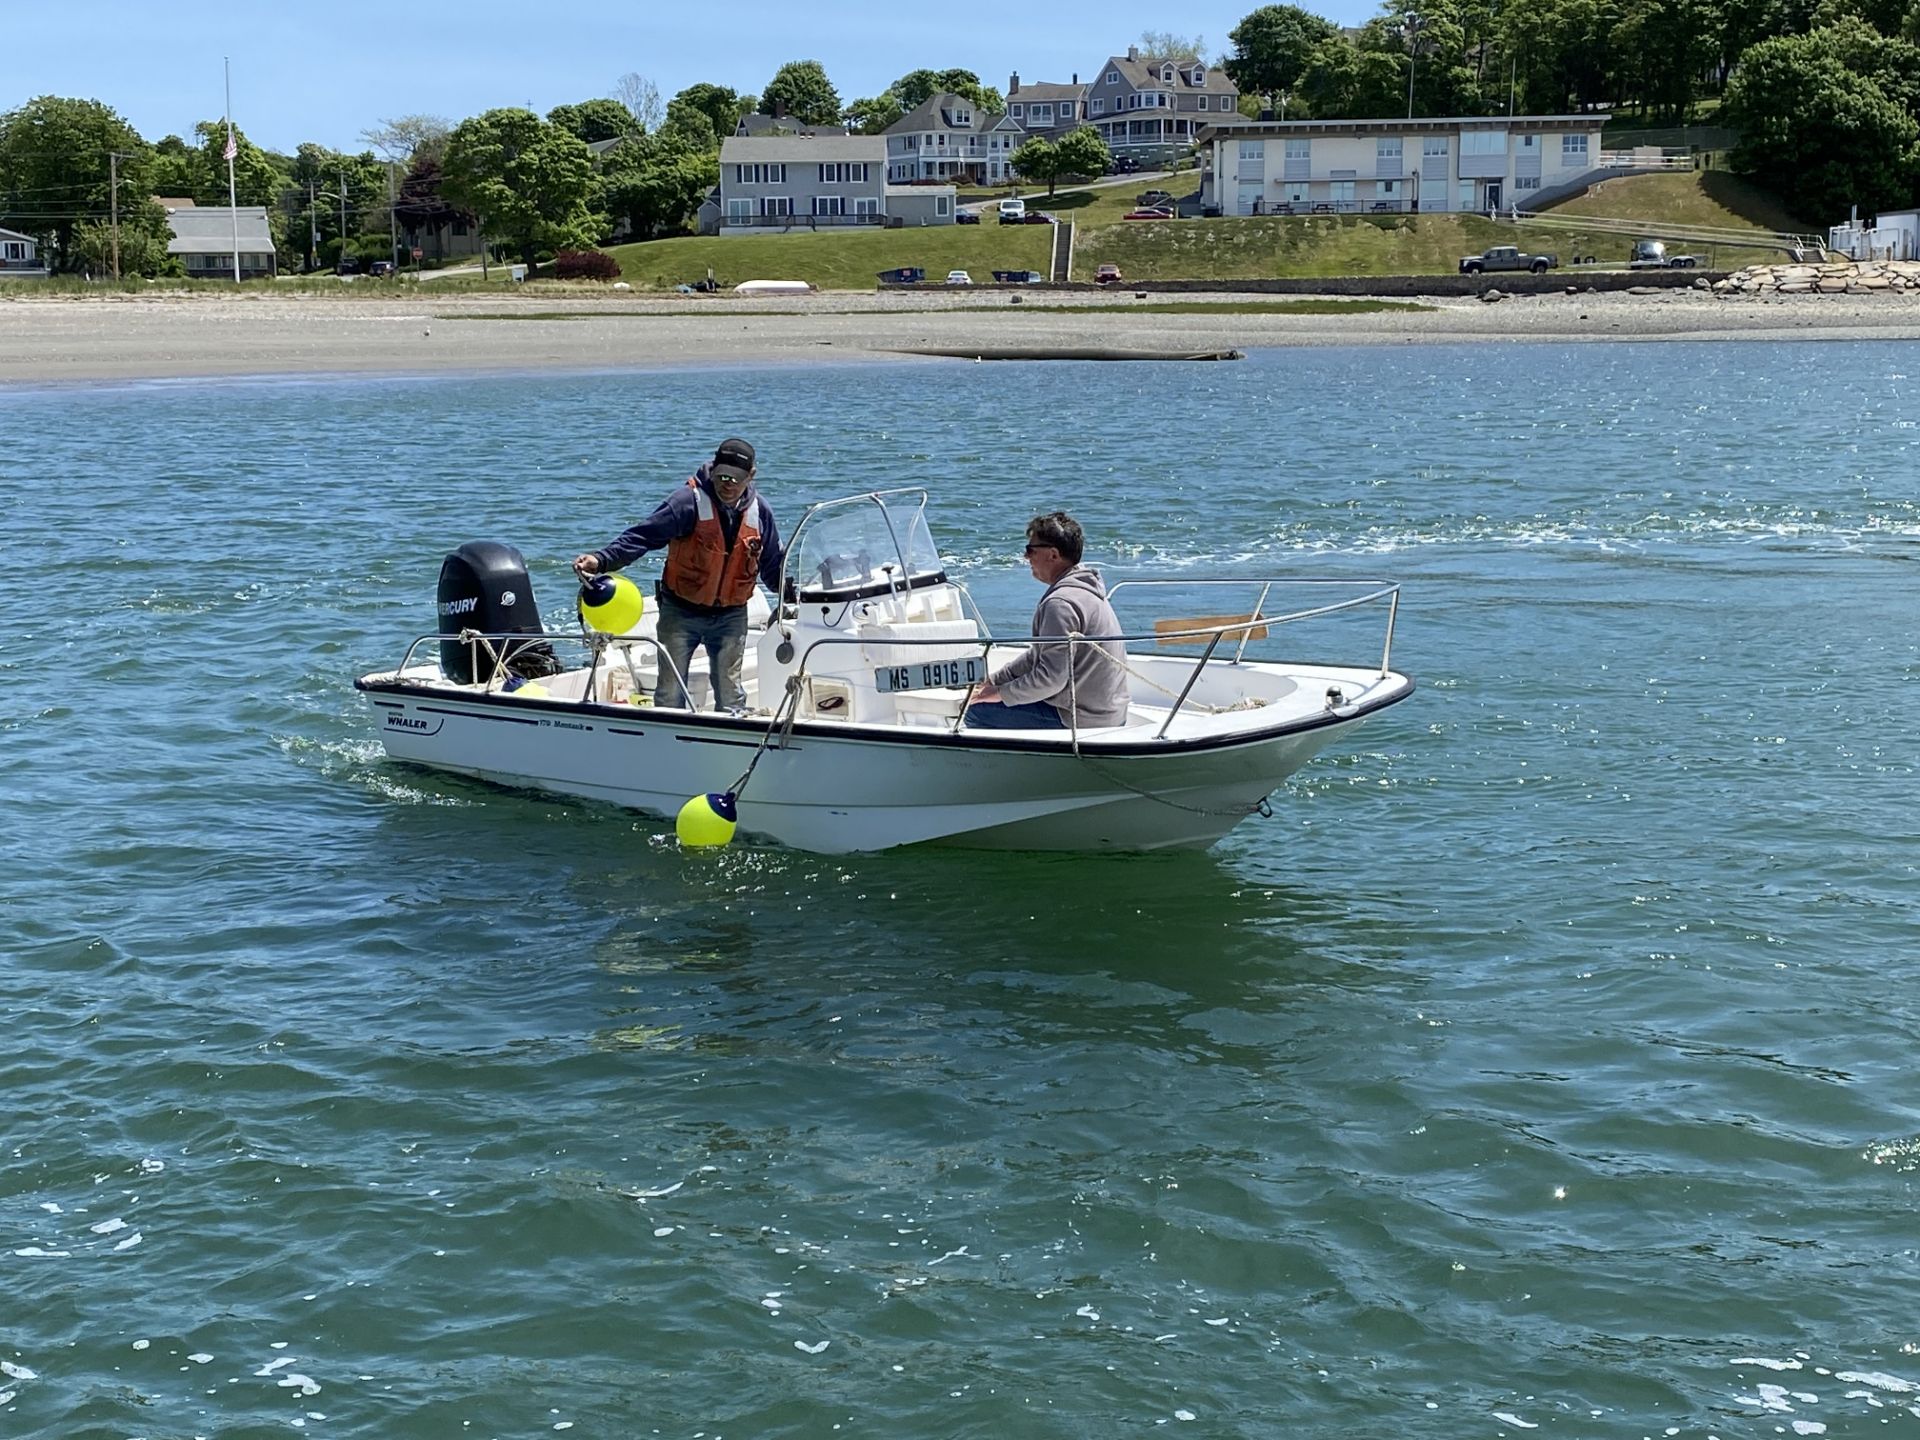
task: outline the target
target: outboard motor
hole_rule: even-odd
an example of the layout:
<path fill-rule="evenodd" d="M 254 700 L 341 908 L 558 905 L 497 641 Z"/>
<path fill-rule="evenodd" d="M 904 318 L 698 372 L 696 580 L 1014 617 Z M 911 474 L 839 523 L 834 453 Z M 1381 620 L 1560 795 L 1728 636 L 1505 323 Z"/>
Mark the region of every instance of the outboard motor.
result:
<path fill-rule="evenodd" d="M 532 678 L 557 674 L 561 667 L 546 641 L 460 641 L 457 637 L 465 629 L 488 635 L 545 635 L 523 556 L 512 546 L 487 540 L 465 543 L 444 559 L 438 582 L 437 609 L 442 671 L 451 682 L 467 684 L 492 680 L 497 662 L 512 674 Z"/>

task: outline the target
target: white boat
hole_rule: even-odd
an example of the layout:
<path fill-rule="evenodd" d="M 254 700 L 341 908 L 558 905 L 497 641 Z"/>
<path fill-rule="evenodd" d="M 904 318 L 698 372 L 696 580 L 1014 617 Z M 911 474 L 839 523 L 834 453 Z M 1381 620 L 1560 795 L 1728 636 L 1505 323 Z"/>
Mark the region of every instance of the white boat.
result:
<path fill-rule="evenodd" d="M 736 294 L 747 296 L 765 296 L 806 294 L 813 293 L 815 287 L 809 282 L 797 280 L 752 280 L 740 283 L 733 287 Z"/>
<path fill-rule="evenodd" d="M 563 634 L 485 621 L 513 611 L 448 597 L 443 568 L 442 633 L 416 638 L 398 668 L 361 677 L 391 758 L 496 782 L 586 798 L 670 818 L 694 795 L 737 792 L 741 834 L 815 852 L 866 851 L 922 842 L 1016 849 L 1141 851 L 1208 847 L 1250 814 L 1266 811 L 1269 794 L 1327 743 L 1412 693 L 1413 682 L 1389 668 L 1399 587 L 1383 581 L 1236 578 L 1120 581 L 1110 592 L 1122 616 L 1182 591 L 1216 598 L 1238 590 L 1243 613 L 1195 621 L 1162 619 L 1126 636 L 1131 704 L 1126 724 L 1114 728 L 993 731 L 966 728 L 962 714 L 973 685 L 1028 644 L 994 639 L 964 586 L 947 574 L 927 524 L 924 490 L 863 494 L 809 508 L 792 532 L 778 610 L 755 597 L 745 667 L 746 713 L 652 706 L 661 659 L 650 611 L 623 635 Z M 1246 652 L 1270 633 L 1291 638 L 1314 621 L 1343 633 L 1367 618 L 1374 660 L 1342 665 L 1255 659 Z M 557 672 L 524 684 L 515 672 L 533 669 L 532 635 Z M 685 680 L 694 705 L 709 703 L 703 655 Z M 1273 602 L 1286 595 L 1307 597 L 1292 609 Z"/>

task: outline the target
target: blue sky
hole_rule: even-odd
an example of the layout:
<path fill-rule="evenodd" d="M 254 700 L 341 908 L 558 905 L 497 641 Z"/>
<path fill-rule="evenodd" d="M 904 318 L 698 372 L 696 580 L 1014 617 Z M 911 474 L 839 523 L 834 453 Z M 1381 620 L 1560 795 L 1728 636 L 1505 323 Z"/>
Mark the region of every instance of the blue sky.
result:
<path fill-rule="evenodd" d="M 1065 6 L 986 0 L 962 7 L 743 0 L 697 3 L 508 4 L 498 0 L 424 6 L 418 20 L 401 4 L 182 8 L 104 0 L 83 6 L 33 3 L 11 7 L 0 24 L 0 111 L 45 94 L 97 99 L 113 107 L 151 141 L 222 112 L 222 56 L 232 60 L 234 117 L 257 144 L 287 152 L 306 139 L 346 151 L 362 149 L 358 134 L 381 119 L 411 113 L 437 114 L 455 121 L 500 105 L 550 107 L 608 94 L 622 73 L 638 72 L 656 83 L 665 97 L 699 80 L 757 92 L 784 61 L 820 59 L 843 100 L 872 95 L 912 68 L 962 66 L 1003 89 L 1013 69 L 1029 81 L 1085 76 L 1148 29 L 1203 36 L 1211 55 L 1225 52 L 1228 32 L 1255 6 L 1254 0 L 1171 5 L 1125 0 Z M 1338 23 L 1359 23 L 1377 8 L 1367 0 L 1340 0 L 1314 7 Z"/>

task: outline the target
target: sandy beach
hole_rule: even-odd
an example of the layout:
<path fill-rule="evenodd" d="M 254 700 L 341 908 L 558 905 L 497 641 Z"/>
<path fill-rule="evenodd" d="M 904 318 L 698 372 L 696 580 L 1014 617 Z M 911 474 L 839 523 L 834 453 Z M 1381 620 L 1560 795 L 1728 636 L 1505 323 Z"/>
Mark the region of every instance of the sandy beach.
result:
<path fill-rule="evenodd" d="M 1165 303 L 1174 297 L 1076 293 L 965 293 L 827 293 L 792 298 L 555 296 L 551 294 L 356 296 L 299 295 L 43 296 L 0 294 L 0 383 L 34 385 L 106 380 L 323 373 L 405 373 L 574 368 L 586 370 L 914 358 L 929 364 L 966 362 L 913 356 L 916 351 L 1079 349 L 1145 353 L 1297 346 L 1570 341 L 1920 339 L 1920 295 L 1715 296 L 1693 289 L 1644 294 L 1583 292 L 1509 297 L 1495 304 L 1458 296 L 1426 300 L 1427 309 L 1344 315 L 1210 312 L 1129 314 L 1114 307 Z M 1224 294 L 1179 296 L 1184 303 L 1254 304 L 1260 297 Z"/>

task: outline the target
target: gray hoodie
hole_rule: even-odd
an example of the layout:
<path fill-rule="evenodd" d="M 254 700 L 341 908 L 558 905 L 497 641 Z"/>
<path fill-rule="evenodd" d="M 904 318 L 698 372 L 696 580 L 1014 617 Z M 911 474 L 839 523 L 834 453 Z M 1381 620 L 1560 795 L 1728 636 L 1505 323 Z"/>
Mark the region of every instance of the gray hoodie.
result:
<path fill-rule="evenodd" d="M 1123 642 L 1108 640 L 1099 644 L 1035 644 L 1023 655 L 988 676 L 1006 704 L 1051 703 L 1069 727 L 1094 728 L 1126 724 L 1129 687 L 1124 665 L 1126 654 Z M 1078 565 L 1048 587 L 1037 605 L 1032 624 L 1034 636 L 1115 636 L 1123 633 L 1097 570 Z"/>

